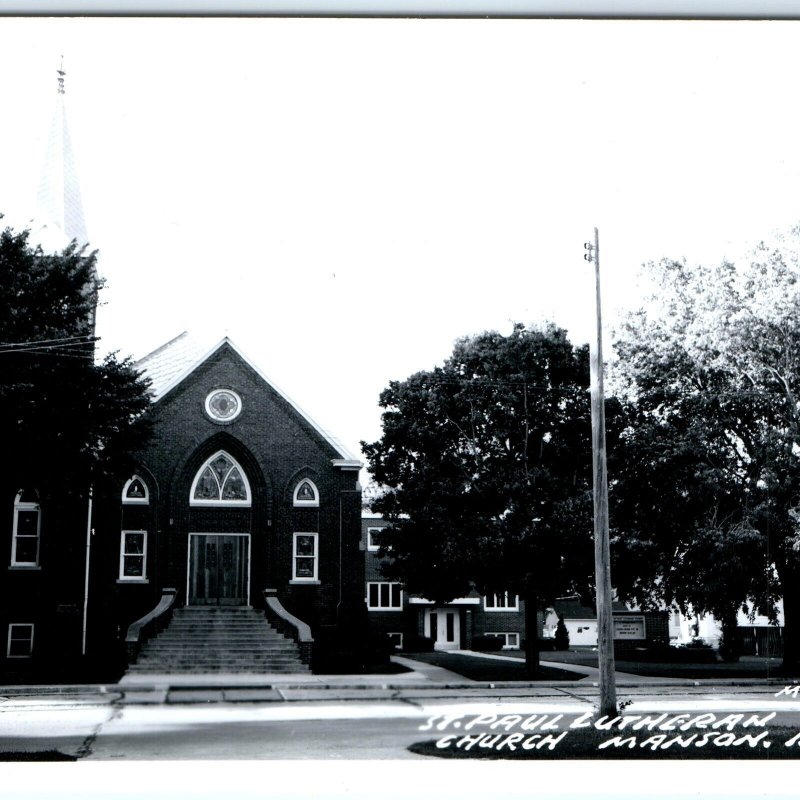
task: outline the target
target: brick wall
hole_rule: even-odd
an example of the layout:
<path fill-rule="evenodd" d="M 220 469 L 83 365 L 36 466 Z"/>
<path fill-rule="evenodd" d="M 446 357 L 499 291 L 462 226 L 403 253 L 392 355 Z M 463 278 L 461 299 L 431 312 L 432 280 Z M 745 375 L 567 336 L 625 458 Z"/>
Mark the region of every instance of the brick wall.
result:
<path fill-rule="evenodd" d="M 132 619 L 138 614 L 144 599 L 153 607 L 164 587 L 175 586 L 180 605 L 186 601 L 189 533 L 244 533 L 250 536 L 250 604 L 263 606 L 262 590 L 274 587 L 286 608 L 313 626 L 335 624 L 338 618 L 362 614 L 364 562 L 360 550 L 360 497 L 356 472 L 333 467 L 331 461 L 342 456 L 231 348 L 225 345 L 154 406 L 155 431 L 153 441 L 141 458 L 152 501 L 148 564 L 149 589 L 131 585 L 117 586 L 118 601 Z M 240 464 L 251 488 L 252 507 L 199 507 L 188 504 L 192 482 L 205 460 L 222 449 Z M 318 583 L 291 584 L 294 532 L 317 533 Z M 231 388 L 242 398 L 241 414 L 226 425 L 213 421 L 205 411 L 206 396 L 216 388 Z M 319 507 L 296 508 L 293 504 L 293 489 L 302 478 L 309 478 L 318 489 Z M 124 525 L 143 511 L 123 508 Z"/>

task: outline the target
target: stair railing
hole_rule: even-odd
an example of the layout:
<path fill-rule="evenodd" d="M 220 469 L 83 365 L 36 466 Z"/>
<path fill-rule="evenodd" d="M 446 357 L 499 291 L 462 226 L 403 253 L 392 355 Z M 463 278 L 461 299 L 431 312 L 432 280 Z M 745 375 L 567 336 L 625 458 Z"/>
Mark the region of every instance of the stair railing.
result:
<path fill-rule="evenodd" d="M 301 662 L 306 665 L 310 665 L 313 645 L 313 639 L 309 625 L 298 618 L 285 609 L 278 598 L 276 589 L 265 589 L 263 593 L 265 599 L 266 619 L 284 635 L 293 639 L 297 644 Z"/>
<path fill-rule="evenodd" d="M 127 661 L 129 665 L 136 663 L 143 643 L 148 639 L 166 628 L 171 620 L 174 605 L 178 590 L 174 588 L 164 588 L 158 605 L 144 616 L 131 624 L 128 628 L 126 638 Z"/>

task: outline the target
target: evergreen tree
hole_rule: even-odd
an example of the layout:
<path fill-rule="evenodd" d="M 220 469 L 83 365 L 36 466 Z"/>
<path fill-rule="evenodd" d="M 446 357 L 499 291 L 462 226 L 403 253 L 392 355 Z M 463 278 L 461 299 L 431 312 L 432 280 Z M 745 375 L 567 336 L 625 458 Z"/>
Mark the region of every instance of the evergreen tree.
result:
<path fill-rule="evenodd" d="M 559 615 L 555 633 L 555 644 L 556 650 L 562 651 L 569 650 L 570 642 L 569 633 L 565 624 L 564 621 L 563 615 Z"/>

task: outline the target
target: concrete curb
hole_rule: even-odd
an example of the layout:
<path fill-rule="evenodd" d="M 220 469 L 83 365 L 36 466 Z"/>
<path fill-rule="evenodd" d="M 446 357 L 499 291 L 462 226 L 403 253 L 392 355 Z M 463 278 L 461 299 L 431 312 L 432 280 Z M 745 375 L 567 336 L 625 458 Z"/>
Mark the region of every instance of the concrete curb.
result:
<path fill-rule="evenodd" d="M 357 695 L 410 692 L 434 697 L 437 692 L 475 694 L 482 692 L 530 692 L 536 690 L 549 693 L 557 693 L 561 690 L 584 692 L 596 688 L 597 684 L 586 679 L 567 681 L 437 682 L 359 681 L 356 675 L 352 681 L 333 682 L 257 681 L 239 682 L 234 679 L 226 681 L 222 675 L 215 683 L 204 680 L 202 675 L 195 681 L 181 681 L 161 680 L 150 683 L 123 685 L 118 684 L 58 686 L 54 685 L 17 685 L 0 687 L 0 698 L 33 697 L 75 699 L 80 697 L 103 699 L 113 701 L 121 697 L 147 696 L 155 694 L 190 692 L 212 692 L 239 693 L 243 699 L 251 692 L 296 692 L 326 696 L 320 699 L 359 699 Z M 787 685 L 786 679 L 718 679 L 627 681 L 617 681 L 617 690 L 689 689 L 779 687 Z"/>

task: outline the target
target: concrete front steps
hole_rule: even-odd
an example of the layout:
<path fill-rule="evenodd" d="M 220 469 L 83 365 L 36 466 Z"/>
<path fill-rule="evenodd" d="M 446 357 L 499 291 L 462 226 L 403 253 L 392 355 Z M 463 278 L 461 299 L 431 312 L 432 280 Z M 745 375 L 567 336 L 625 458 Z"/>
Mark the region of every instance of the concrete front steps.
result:
<path fill-rule="evenodd" d="M 226 673 L 236 674 L 281 673 L 309 673 L 309 667 L 301 662 L 296 644 L 279 633 L 268 623 L 262 612 L 249 608 L 213 607 L 188 607 L 175 610 L 169 626 L 143 646 L 136 663 L 129 667 L 128 674 L 156 673 L 183 674 Z"/>

